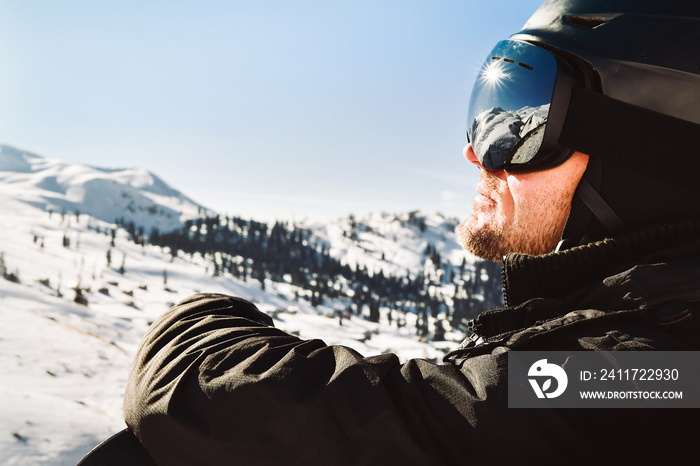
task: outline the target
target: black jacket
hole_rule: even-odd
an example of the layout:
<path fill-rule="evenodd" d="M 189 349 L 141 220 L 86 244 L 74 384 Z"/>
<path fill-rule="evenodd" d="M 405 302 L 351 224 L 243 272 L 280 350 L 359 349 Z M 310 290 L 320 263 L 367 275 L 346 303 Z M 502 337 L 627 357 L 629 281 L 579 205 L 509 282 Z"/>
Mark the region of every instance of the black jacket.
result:
<path fill-rule="evenodd" d="M 347 347 L 326 345 L 320 340 L 301 340 L 273 327 L 271 319 L 246 301 L 221 295 L 196 295 L 176 305 L 151 327 L 141 346 L 129 378 L 124 406 L 127 423 L 160 465 L 226 464 L 241 465 L 384 465 L 513 464 L 650 463 L 655 459 L 678 460 L 689 452 L 695 457 L 696 411 L 679 409 L 508 409 L 507 404 L 507 351 L 512 350 L 700 350 L 700 331 L 694 303 L 700 302 L 700 243 L 697 224 L 647 229 L 627 236 L 544 256 L 509 256 L 504 263 L 505 296 L 510 307 L 484 313 L 473 323 L 474 337 L 465 346 L 449 355 L 443 365 L 415 359 L 401 365 L 395 355 L 364 357 Z M 685 302 L 687 316 L 681 319 L 659 319 L 666 305 Z"/>

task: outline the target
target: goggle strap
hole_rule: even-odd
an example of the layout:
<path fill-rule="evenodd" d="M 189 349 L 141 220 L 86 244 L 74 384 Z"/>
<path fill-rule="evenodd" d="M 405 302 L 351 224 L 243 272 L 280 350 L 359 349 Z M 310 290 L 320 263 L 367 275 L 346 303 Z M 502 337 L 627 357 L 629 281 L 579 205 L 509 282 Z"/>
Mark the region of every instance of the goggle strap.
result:
<path fill-rule="evenodd" d="M 618 233 L 625 230 L 625 225 L 622 221 L 612 209 L 586 179 L 584 175 L 580 181 L 576 191 L 577 195 L 608 232 L 613 233 Z"/>
<path fill-rule="evenodd" d="M 700 147 L 700 125 L 629 104 L 586 89 L 576 88 L 572 90 L 569 107 L 559 140 L 563 145 L 616 165 L 649 175 L 692 190 L 699 191 L 700 186 L 697 182 L 697 174 L 700 169 L 700 158 L 697 154 Z"/>

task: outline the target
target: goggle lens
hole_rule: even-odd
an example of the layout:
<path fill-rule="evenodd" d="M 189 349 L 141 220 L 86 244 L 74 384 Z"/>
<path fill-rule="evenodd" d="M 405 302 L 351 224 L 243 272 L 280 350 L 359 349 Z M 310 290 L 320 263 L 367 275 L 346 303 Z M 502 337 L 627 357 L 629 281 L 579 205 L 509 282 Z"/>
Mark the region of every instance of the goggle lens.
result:
<path fill-rule="evenodd" d="M 523 170 L 536 169 L 535 157 L 542 145 L 557 74 L 557 61 L 549 51 L 525 42 L 505 40 L 497 44 L 481 68 L 472 91 L 469 107 L 467 136 L 480 163 L 487 169 L 497 169 L 510 168 Z"/>

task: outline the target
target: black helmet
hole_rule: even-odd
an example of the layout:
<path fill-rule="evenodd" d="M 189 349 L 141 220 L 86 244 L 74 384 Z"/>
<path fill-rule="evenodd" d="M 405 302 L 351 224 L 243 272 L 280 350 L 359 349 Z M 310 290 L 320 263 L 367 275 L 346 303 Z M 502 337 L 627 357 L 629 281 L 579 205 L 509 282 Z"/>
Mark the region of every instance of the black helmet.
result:
<path fill-rule="evenodd" d="M 573 89 L 559 140 L 563 146 L 589 154 L 592 158 L 580 187 L 563 237 L 579 242 L 585 235 L 593 239 L 651 224 L 700 218 L 700 0 L 547 0 L 539 8 L 520 31 L 510 39 L 531 43 L 549 50 L 556 56 L 565 58 L 578 70 L 580 89 Z"/>

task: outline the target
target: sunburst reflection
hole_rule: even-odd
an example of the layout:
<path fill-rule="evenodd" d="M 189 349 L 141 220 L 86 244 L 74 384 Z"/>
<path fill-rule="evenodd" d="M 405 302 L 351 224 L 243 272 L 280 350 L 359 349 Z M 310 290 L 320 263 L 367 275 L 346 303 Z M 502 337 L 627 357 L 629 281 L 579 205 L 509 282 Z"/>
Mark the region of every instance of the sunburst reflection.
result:
<path fill-rule="evenodd" d="M 494 61 L 483 69 L 480 79 L 487 84 L 494 87 L 499 85 L 503 80 L 507 79 L 508 75 L 503 68 L 501 62 Z"/>

